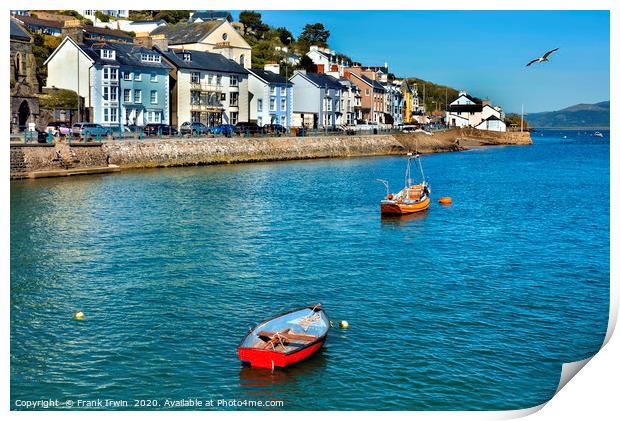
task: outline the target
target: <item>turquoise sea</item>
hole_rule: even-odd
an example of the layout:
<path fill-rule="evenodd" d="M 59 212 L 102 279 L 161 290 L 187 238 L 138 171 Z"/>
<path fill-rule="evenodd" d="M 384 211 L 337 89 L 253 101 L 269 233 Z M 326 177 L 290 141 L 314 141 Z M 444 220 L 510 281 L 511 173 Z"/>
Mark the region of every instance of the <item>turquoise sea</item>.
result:
<path fill-rule="evenodd" d="M 434 201 L 426 214 L 397 218 L 380 218 L 378 202 L 386 193 L 378 178 L 388 179 L 394 191 L 402 187 L 406 160 L 398 156 L 129 171 L 118 174 L 11 182 L 11 302 L 11 409 L 24 409 L 23 401 L 55 398 L 62 402 L 100 399 L 127 400 L 128 409 L 166 409 L 164 401 L 185 399 L 281 402 L 283 410 L 498 410 L 530 407 L 550 400 L 557 386 L 562 363 L 590 357 L 600 348 L 607 326 L 609 299 L 609 131 L 600 139 L 587 132 L 535 132 L 533 146 L 482 148 L 422 157 Z M 251 325 L 285 310 L 321 302 L 333 321 L 348 320 L 349 330 L 332 329 L 323 351 L 297 366 L 275 371 L 241 368 L 235 349 Z M 447 208 L 436 203 L 440 196 L 451 196 L 454 204 Z M 74 321 L 71 314 L 78 309 L 85 312 L 84 321 Z M 215 406 L 219 409 L 244 409 L 248 407 Z M 152 406 L 134 408 L 135 400 Z"/>

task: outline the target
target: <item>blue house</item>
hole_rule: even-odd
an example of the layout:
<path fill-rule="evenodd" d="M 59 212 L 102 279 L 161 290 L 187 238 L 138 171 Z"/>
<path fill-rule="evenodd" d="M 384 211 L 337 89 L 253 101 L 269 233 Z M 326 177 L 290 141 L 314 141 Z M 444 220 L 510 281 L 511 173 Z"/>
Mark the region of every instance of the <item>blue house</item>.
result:
<path fill-rule="evenodd" d="M 80 45 L 67 36 L 45 62 L 48 68 L 47 88 L 73 89 L 79 96 L 84 97 L 84 101 L 90 112 L 90 121 L 107 127 L 142 126 L 151 123 L 169 124 L 170 118 L 169 81 L 168 77 L 170 66 L 162 61 L 160 53 L 155 50 L 131 44 L 120 43 L 84 41 Z"/>
<path fill-rule="evenodd" d="M 267 124 L 279 124 L 285 127 L 290 128 L 292 124 L 293 114 L 293 84 L 285 78 L 274 72 L 268 70 L 256 69 L 248 69 L 250 74 L 249 79 L 249 90 L 251 95 L 250 106 L 250 120 L 255 121 L 260 126 Z"/>

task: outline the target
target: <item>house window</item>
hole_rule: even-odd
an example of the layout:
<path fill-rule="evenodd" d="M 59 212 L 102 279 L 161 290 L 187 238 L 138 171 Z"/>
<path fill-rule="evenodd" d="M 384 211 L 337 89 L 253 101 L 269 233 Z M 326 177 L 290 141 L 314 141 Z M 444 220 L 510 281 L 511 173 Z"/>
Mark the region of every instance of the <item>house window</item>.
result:
<path fill-rule="evenodd" d="M 200 122 L 200 112 L 192 112 L 191 115 L 191 121 L 194 122 Z"/>
<path fill-rule="evenodd" d="M 369 96 L 370 94 L 370 92 L 368 88 L 366 88 L 365 91 L 365 96 Z"/>
<path fill-rule="evenodd" d="M 238 106 L 238 102 L 239 94 L 238 92 L 231 92 L 230 95 L 230 106 Z"/>
<path fill-rule="evenodd" d="M 144 62 L 154 62 L 156 63 L 161 62 L 161 57 L 159 54 L 147 53 L 142 53 L 141 56 L 141 60 Z"/>
<path fill-rule="evenodd" d="M 281 100 L 281 111 L 286 111 L 286 106 L 287 104 L 286 97 L 282 97 Z"/>
<path fill-rule="evenodd" d="M 140 81 L 142 80 L 142 76 L 141 73 L 136 73 L 138 74 L 135 74 L 134 80 L 136 81 Z"/>
<path fill-rule="evenodd" d="M 119 111 L 115 108 L 104 108 L 103 111 L 103 122 L 108 123 L 112 123 L 117 122 L 118 112 Z"/>
<path fill-rule="evenodd" d="M 258 126 L 262 126 L 263 125 L 262 116 L 258 116 L 257 120 L 257 124 Z"/>
<path fill-rule="evenodd" d="M 131 89 L 124 89 L 123 94 L 123 101 L 126 102 L 131 102 Z"/>
<path fill-rule="evenodd" d="M 283 115 L 280 117 L 280 121 L 281 125 L 286 126 L 286 117 L 287 116 Z"/>
<path fill-rule="evenodd" d="M 230 78 L 230 86 L 238 86 L 238 80 L 236 75 L 231 75 Z"/>
<path fill-rule="evenodd" d="M 105 101 L 108 101 L 109 99 L 109 93 L 110 87 L 106 86 L 103 87 L 102 96 Z"/>
<path fill-rule="evenodd" d="M 201 101 L 200 96 L 200 92 L 198 91 L 191 91 L 191 104 L 194 105 L 200 105 Z"/>
<path fill-rule="evenodd" d="M 102 59 L 113 60 L 115 59 L 115 52 L 114 50 L 106 49 L 102 49 L 100 52 L 100 56 Z"/>
<path fill-rule="evenodd" d="M 191 83 L 196 84 L 200 83 L 200 73 L 198 72 L 192 72 L 191 75 Z"/>
<path fill-rule="evenodd" d="M 208 74 L 208 84 L 211 85 L 213 84 L 214 75 L 212 74 Z"/>
<path fill-rule="evenodd" d="M 182 55 L 182 57 L 183 61 L 187 62 L 191 62 L 191 53 L 187 52 L 183 52 Z"/>
<path fill-rule="evenodd" d="M 282 87 L 281 86 L 280 91 L 281 96 L 286 96 L 286 92 L 287 88 L 286 87 Z"/>
<path fill-rule="evenodd" d="M 128 81 L 132 80 L 132 75 L 134 75 L 130 72 L 122 72 L 123 79 Z"/>
<path fill-rule="evenodd" d="M 276 87 L 272 86 L 270 88 L 270 95 L 276 95 Z"/>
<path fill-rule="evenodd" d="M 153 90 L 153 91 L 150 92 L 150 100 L 151 104 L 156 104 L 158 101 L 158 92 Z"/>
<path fill-rule="evenodd" d="M 147 121 L 150 123 L 160 123 L 161 121 L 161 112 L 157 111 L 151 111 L 147 112 Z"/>
<path fill-rule="evenodd" d="M 118 92 L 116 87 L 112 87 L 111 89 L 110 87 L 110 101 L 117 101 L 117 94 Z"/>
<path fill-rule="evenodd" d="M 274 98 L 270 98 L 270 103 L 269 110 L 271 111 L 275 111 L 276 109 L 276 99 Z"/>
<path fill-rule="evenodd" d="M 158 81 L 158 77 L 156 73 L 151 73 L 150 77 L 150 81 L 152 82 L 156 82 Z"/>
<path fill-rule="evenodd" d="M 142 101 L 142 99 L 141 90 L 137 89 L 134 92 L 134 102 L 137 103 L 141 103 Z"/>
<path fill-rule="evenodd" d="M 230 115 L 230 124 L 234 125 L 237 124 L 238 120 L 238 112 L 231 112 Z"/>
<path fill-rule="evenodd" d="M 336 89 L 335 92 L 335 96 L 340 96 L 340 91 Z"/>
<path fill-rule="evenodd" d="M 262 112 L 263 110 L 263 100 L 261 99 L 257 99 L 257 110 L 258 112 Z"/>
<path fill-rule="evenodd" d="M 222 82 L 222 75 L 218 74 L 216 77 L 216 84 L 217 86 L 221 86 Z"/>
<path fill-rule="evenodd" d="M 245 66 L 245 55 L 243 54 L 241 54 L 239 58 L 239 63 L 241 66 Z"/>

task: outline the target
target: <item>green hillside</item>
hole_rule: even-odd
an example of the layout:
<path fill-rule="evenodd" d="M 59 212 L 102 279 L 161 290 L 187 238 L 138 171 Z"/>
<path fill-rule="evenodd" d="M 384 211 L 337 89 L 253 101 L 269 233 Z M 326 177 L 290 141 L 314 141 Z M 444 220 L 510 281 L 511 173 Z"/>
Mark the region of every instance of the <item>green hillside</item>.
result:
<path fill-rule="evenodd" d="M 536 128 L 593 128 L 602 129 L 609 128 L 610 120 L 610 101 L 605 101 L 594 104 L 579 104 L 556 111 L 535 113 L 531 113 L 526 116 L 530 126 Z"/>

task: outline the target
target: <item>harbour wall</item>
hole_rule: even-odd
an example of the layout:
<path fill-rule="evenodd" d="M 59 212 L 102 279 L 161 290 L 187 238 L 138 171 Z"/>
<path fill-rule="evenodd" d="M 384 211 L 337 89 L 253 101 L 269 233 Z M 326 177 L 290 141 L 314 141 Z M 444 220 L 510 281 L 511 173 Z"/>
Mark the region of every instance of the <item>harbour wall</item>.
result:
<path fill-rule="evenodd" d="M 53 144 L 11 144 L 11 178 L 34 178 L 40 176 L 67 175 L 98 172 L 110 172 L 125 168 L 143 168 L 286 160 L 386 155 L 396 155 L 408 152 L 430 153 L 456 151 L 479 145 L 523 145 L 532 143 L 528 133 L 504 133 L 484 132 L 473 129 L 452 129 L 431 135 L 421 132 L 392 134 L 387 135 L 295 137 L 245 138 L 206 138 L 149 140 L 145 141 L 125 140 L 100 143 L 67 143 L 59 139 Z"/>

